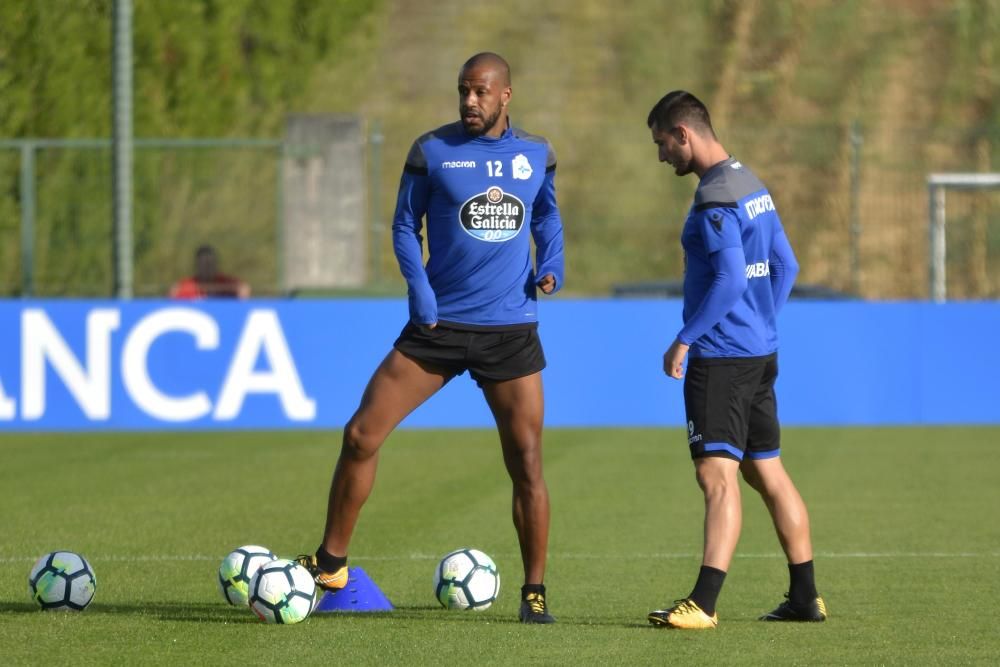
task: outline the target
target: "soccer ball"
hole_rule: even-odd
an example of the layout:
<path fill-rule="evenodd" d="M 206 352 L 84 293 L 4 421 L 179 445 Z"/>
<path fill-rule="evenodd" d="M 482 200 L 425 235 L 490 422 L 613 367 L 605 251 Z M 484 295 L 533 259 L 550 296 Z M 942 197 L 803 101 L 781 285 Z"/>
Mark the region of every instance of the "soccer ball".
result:
<path fill-rule="evenodd" d="M 236 549 L 224 558 L 219 568 L 218 577 L 219 590 L 230 605 L 237 606 L 245 606 L 248 602 L 248 589 L 249 583 L 256 571 L 264 564 L 277 559 L 276 555 L 266 548 L 258 545 L 246 545 Z"/>
<path fill-rule="evenodd" d="M 487 609 L 498 596 L 500 584 L 500 577 L 496 565 L 488 555 L 476 549 L 464 548 L 448 553 L 440 562 L 435 571 L 434 578 L 434 589 L 436 598 L 445 608 L 462 610 L 471 609 L 479 611 Z"/>
<path fill-rule="evenodd" d="M 258 569 L 249 584 L 249 606 L 265 623 L 290 624 L 297 623 L 307 618 L 317 604 L 316 586 L 312 575 L 302 566 L 292 560 L 278 559 L 265 564 Z"/>
<path fill-rule="evenodd" d="M 84 557 L 76 553 L 65 551 L 55 551 L 47 554 L 38 559 L 28 575 L 29 592 L 33 599 L 45 610 L 65 610 L 82 611 L 90 604 L 96 592 L 96 580 L 93 569 Z"/>

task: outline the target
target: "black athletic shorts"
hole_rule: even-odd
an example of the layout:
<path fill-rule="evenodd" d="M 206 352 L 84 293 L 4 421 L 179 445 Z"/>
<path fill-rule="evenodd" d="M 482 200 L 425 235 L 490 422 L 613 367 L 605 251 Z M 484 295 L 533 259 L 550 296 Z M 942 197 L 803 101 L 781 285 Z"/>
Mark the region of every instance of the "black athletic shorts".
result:
<path fill-rule="evenodd" d="M 780 429 L 778 421 L 774 383 L 778 373 L 777 353 L 762 357 L 736 358 L 689 358 L 684 385 L 689 447 L 693 458 L 719 456 L 741 461 L 746 457 L 753 459 L 771 458 L 780 455 Z"/>
<path fill-rule="evenodd" d="M 402 353 L 417 360 L 425 362 L 458 376 L 467 370 L 480 387 L 485 383 L 498 382 L 531 375 L 542 370 L 546 364 L 536 327 L 493 331 L 476 331 L 455 329 L 441 324 L 432 329 L 424 325 L 418 325 L 408 322 L 393 346 Z"/>

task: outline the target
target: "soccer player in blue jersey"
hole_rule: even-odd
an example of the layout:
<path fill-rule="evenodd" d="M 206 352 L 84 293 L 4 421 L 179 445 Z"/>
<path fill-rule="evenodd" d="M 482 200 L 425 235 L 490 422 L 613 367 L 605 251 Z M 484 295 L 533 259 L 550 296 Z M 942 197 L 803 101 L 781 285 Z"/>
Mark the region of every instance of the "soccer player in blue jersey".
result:
<path fill-rule="evenodd" d="M 815 587 L 809 521 L 806 506 L 780 461 L 780 438 L 774 384 L 778 372 L 776 318 L 787 299 L 799 268 L 766 186 L 744 165 L 729 155 L 716 137 L 706 105 L 686 91 L 672 91 L 657 102 L 646 119 L 661 162 L 668 162 L 679 177 L 694 173 L 701 179 L 680 238 L 685 252 L 683 326 L 663 357 L 663 370 L 670 377 L 684 380 L 688 443 L 705 501 L 703 563 L 692 593 L 672 606 L 649 613 L 648 620 L 655 626 L 694 629 L 717 627 L 716 603 L 741 531 L 741 500 L 738 473 L 765 501 L 789 564 L 790 586 L 786 601 L 760 619 L 774 621 L 824 621 L 827 610 Z"/>
<path fill-rule="evenodd" d="M 482 390 L 498 427 L 504 462 L 513 483 L 512 511 L 524 568 L 520 621 L 528 623 L 552 623 L 543 586 L 549 526 L 549 498 L 542 472 L 543 393 L 540 373 L 546 364 L 537 332 L 538 315 L 536 289 L 551 295 L 563 286 L 563 233 L 554 187 L 555 155 L 545 139 L 510 125 L 507 108 L 512 96 L 509 66 L 497 53 L 479 53 L 466 61 L 458 78 L 460 119 L 418 137 L 409 152 L 401 179 L 393 225 L 394 249 L 409 292 L 409 319 L 388 355 L 376 370 L 344 432 L 343 443 L 331 485 L 324 539 L 315 554 L 298 557 L 323 589 L 336 590 L 347 585 L 347 549 L 358 515 L 374 484 L 379 449 L 386 437 L 406 416 L 456 376 L 467 370 Z M 429 251 L 426 266 L 422 261 L 422 233 L 426 233 Z M 536 247 L 532 262 L 531 239 Z"/>

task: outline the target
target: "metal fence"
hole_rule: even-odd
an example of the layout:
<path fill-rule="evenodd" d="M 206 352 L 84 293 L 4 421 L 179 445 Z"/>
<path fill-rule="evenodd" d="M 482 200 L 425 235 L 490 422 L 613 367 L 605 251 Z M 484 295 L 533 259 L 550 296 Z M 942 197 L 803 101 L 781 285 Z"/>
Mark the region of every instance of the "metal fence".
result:
<path fill-rule="evenodd" d="M 281 141 L 244 139 L 166 140 L 141 138 L 135 142 L 133 239 L 134 245 L 134 293 L 139 296 L 165 295 L 173 281 L 191 272 L 193 253 L 197 246 L 208 242 L 219 248 L 225 270 L 246 278 L 266 293 L 276 291 L 278 283 L 275 251 L 279 225 Z M 109 296 L 113 291 L 110 140 L 96 139 L 31 139 L 0 142 L 0 171 L 6 194 L 0 198 L 0 294 L 29 296 Z"/>
<path fill-rule="evenodd" d="M 927 177 L 932 172 L 989 172 L 1000 166 L 1000 128 L 963 128 L 875 133 L 855 124 L 739 131 L 721 137 L 731 152 L 753 168 L 770 187 L 803 269 L 800 281 L 868 299 L 928 298 L 930 258 Z M 135 145 L 134 292 L 137 296 L 165 295 L 174 280 L 190 273 L 194 248 L 205 242 L 217 246 L 224 270 L 246 279 L 258 295 L 281 294 L 282 158 L 287 149 L 282 140 L 234 139 L 160 140 L 140 139 Z M 107 296 L 112 293 L 111 157 L 109 140 L 22 140 L 0 140 L 0 295 Z M 694 185 L 693 177 L 676 179 L 654 161 L 647 136 L 624 134 L 606 140 L 621 146 L 621 155 L 588 153 L 587 147 L 555 145 L 559 156 L 558 189 L 567 238 L 567 289 L 576 294 L 602 295 L 621 283 L 678 279 L 684 274 L 679 234 Z M 946 204 L 948 299 L 1000 299 L 1000 189 L 950 193 Z M 387 226 L 392 213 L 400 167 L 412 137 L 403 138 L 391 127 L 385 145 L 377 124 L 370 123 L 367 139 L 369 279 L 361 292 L 402 294 L 404 287 L 394 263 Z"/>

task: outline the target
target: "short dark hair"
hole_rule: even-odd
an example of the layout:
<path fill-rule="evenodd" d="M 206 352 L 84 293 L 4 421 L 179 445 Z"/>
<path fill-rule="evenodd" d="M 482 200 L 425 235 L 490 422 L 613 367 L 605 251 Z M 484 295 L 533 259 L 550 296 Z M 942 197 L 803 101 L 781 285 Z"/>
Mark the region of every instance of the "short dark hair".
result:
<path fill-rule="evenodd" d="M 214 247 L 208 244 L 203 244 L 198 247 L 195 253 L 195 257 L 199 258 L 203 256 L 216 255 Z"/>
<path fill-rule="evenodd" d="M 647 126 L 652 129 L 655 124 L 659 129 L 668 131 L 681 122 L 697 130 L 707 131 L 710 136 L 715 136 L 708 110 L 704 103 L 692 94 L 682 90 L 676 90 L 668 93 L 657 102 L 649 113 L 647 120 Z"/>
<path fill-rule="evenodd" d="M 504 86 L 510 86 L 511 82 L 510 67 L 506 60 L 498 54 L 493 52 L 481 52 L 472 56 L 464 63 L 460 72 L 460 76 L 469 70 L 482 66 L 486 66 L 494 69 L 498 74 Z"/>

